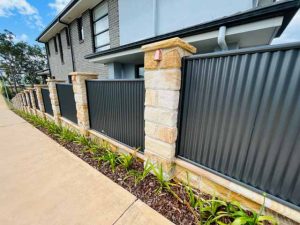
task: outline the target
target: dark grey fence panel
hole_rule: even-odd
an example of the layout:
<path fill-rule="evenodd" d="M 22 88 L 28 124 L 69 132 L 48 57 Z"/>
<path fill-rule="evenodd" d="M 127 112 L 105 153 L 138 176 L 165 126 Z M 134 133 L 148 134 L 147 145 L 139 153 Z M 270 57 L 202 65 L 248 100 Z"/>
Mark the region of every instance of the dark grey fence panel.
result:
<path fill-rule="evenodd" d="M 129 146 L 144 149 L 144 80 L 99 80 L 95 81 L 86 81 L 87 89 L 89 110 L 90 122 L 91 128 L 117 140 Z"/>
<path fill-rule="evenodd" d="M 39 106 L 37 97 L 36 90 L 33 90 L 34 99 L 37 110 L 38 108 L 39 110 Z"/>
<path fill-rule="evenodd" d="M 249 185 L 256 190 L 265 191 L 280 201 L 284 200 L 287 204 L 292 203 L 294 207 L 300 206 L 300 75 L 300 51 L 299 46 L 272 47 L 217 54 L 211 54 L 189 57 L 185 60 L 183 92 L 181 99 L 181 114 L 179 139 L 177 153 L 179 157 L 186 159 L 203 167 L 220 173 L 244 184 Z"/>
<path fill-rule="evenodd" d="M 59 103 L 60 108 L 61 116 L 66 118 L 71 121 L 75 123 L 77 123 L 77 114 L 75 100 L 74 96 L 73 87 L 71 84 L 56 84 L 57 91 L 58 95 Z"/>
<path fill-rule="evenodd" d="M 26 92 L 26 94 L 28 98 L 29 103 L 29 107 L 32 108 L 32 104 L 31 100 L 30 93 Z"/>
<path fill-rule="evenodd" d="M 48 113 L 48 114 L 53 116 L 53 112 L 51 103 L 49 90 L 45 88 L 43 88 L 41 89 L 43 101 L 45 109 L 45 112 Z"/>

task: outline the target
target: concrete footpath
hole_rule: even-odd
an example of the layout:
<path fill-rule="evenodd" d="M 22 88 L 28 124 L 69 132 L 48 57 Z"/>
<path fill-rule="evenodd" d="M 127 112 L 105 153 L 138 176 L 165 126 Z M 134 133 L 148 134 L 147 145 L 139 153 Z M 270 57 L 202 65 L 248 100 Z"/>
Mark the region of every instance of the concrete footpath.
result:
<path fill-rule="evenodd" d="M 80 225 L 112 224 L 125 225 L 146 225 L 171 224 L 171 222 L 142 202 L 130 193 L 109 179 L 45 135 L 12 112 L 6 106 L 2 96 L 0 96 L 0 224 L 15 225 L 42 225 L 46 224 L 61 225 Z"/>

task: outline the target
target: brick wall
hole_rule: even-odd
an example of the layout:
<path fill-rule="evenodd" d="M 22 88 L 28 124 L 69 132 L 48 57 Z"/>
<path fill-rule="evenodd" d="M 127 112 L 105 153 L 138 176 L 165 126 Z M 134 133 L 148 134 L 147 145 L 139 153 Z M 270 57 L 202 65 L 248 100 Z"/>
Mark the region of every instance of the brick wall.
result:
<path fill-rule="evenodd" d="M 75 66 L 75 70 L 81 72 L 89 72 L 98 73 L 100 79 L 108 79 L 108 67 L 102 64 L 96 63 L 92 63 L 85 59 L 84 57 L 89 54 L 93 53 L 93 43 L 91 18 L 92 14 L 92 10 L 89 10 L 83 13 L 82 18 L 84 33 L 84 42 L 79 41 L 77 24 L 77 20 L 74 20 L 70 25 L 70 32 L 71 42 L 73 47 L 73 51 Z M 64 57 L 64 64 L 61 63 L 58 39 L 57 41 L 58 51 L 57 55 L 55 52 L 54 41 L 52 38 L 49 42 L 49 46 L 51 54 L 49 57 L 49 62 L 52 74 L 54 76 L 58 79 L 68 80 L 67 75 L 73 71 L 72 63 L 71 50 L 67 45 L 66 36 L 65 30 L 60 31 L 61 35 Z M 108 0 L 109 19 L 110 39 L 111 48 L 117 47 L 120 45 L 119 38 L 119 21 L 118 0 Z"/>
<path fill-rule="evenodd" d="M 56 79 L 68 80 L 67 77 L 68 74 L 73 71 L 72 64 L 71 53 L 71 49 L 67 45 L 66 34 L 66 30 L 64 29 L 60 32 L 62 45 L 64 59 L 64 63 L 61 62 L 61 61 L 58 38 L 56 37 L 52 38 L 49 42 L 50 55 L 49 56 L 49 62 L 51 70 L 52 76 L 55 76 Z M 55 49 L 54 38 L 56 38 L 58 52 L 56 54 Z"/>

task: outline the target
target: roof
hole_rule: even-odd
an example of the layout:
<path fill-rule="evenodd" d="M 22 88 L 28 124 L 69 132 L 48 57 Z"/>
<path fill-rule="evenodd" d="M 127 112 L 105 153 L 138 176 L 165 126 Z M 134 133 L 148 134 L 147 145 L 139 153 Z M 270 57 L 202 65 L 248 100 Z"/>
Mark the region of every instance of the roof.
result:
<path fill-rule="evenodd" d="M 197 34 L 199 34 L 215 30 L 222 26 L 230 27 L 258 21 L 266 19 L 273 18 L 279 16 L 283 16 L 283 21 L 282 25 L 278 30 L 275 37 L 279 37 L 285 29 L 299 8 L 300 6 L 300 0 L 289 0 L 285 1 L 278 2 L 266 7 L 260 7 L 249 10 L 229 16 L 207 22 L 173 32 L 146 39 L 114 48 L 99 52 L 98 52 L 85 56 L 86 59 L 92 59 L 97 57 L 119 52 L 131 49 L 140 47 L 143 45 L 158 41 L 160 41 L 168 38 L 179 37 L 181 38 Z"/>

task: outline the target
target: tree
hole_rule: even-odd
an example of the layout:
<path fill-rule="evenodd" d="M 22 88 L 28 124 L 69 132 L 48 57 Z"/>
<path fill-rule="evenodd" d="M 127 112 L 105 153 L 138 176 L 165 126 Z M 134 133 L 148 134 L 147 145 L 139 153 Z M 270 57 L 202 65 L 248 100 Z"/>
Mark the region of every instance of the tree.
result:
<path fill-rule="evenodd" d="M 0 33 L 0 68 L 4 70 L 7 77 L 10 82 L 13 82 L 14 86 L 15 92 L 17 92 L 17 84 L 21 84 L 22 75 L 26 83 L 33 84 L 37 82 L 36 72 L 46 68 L 46 57 L 44 53 L 44 49 L 37 45 L 32 46 L 24 42 L 16 42 L 15 37 L 13 33 L 5 29 L 5 33 Z"/>

